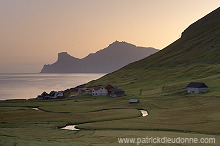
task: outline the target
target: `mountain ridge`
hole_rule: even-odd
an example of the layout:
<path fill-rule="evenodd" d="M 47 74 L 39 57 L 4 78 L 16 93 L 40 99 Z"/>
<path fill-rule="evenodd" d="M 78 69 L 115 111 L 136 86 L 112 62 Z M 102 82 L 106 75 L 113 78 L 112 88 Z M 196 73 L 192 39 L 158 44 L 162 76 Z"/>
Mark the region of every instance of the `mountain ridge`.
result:
<path fill-rule="evenodd" d="M 44 65 L 44 66 L 40 73 L 107 73 L 112 72 L 132 62 L 136 61 L 152 54 L 158 51 L 159 50 L 149 47 L 148 48 L 142 47 L 138 47 L 132 44 L 125 42 L 123 42 L 115 41 L 107 47 L 94 53 L 91 53 L 85 57 L 81 59 L 74 57 L 70 55 L 66 52 L 62 52 L 58 54 L 58 59 L 55 63 L 47 65 Z"/>

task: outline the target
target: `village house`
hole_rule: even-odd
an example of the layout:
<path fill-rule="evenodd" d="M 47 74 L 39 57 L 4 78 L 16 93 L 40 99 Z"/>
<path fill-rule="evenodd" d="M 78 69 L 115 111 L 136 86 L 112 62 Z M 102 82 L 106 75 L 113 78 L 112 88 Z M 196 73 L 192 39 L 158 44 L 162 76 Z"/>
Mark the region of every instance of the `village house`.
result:
<path fill-rule="evenodd" d="M 190 93 L 203 93 L 208 92 L 208 86 L 204 84 L 206 83 L 199 82 L 192 82 L 186 86 L 187 88 L 187 92 Z"/>
<path fill-rule="evenodd" d="M 86 94 L 84 93 L 90 93 L 90 89 L 88 88 L 79 88 L 79 92 L 82 93 Z"/>
<path fill-rule="evenodd" d="M 126 92 L 121 89 L 115 88 L 113 88 L 108 91 L 108 95 L 111 97 L 119 97 L 124 96 L 125 93 Z"/>
<path fill-rule="evenodd" d="M 62 91 L 58 91 L 56 94 L 57 98 L 64 98 L 64 92 Z"/>
<path fill-rule="evenodd" d="M 51 91 L 49 94 L 49 98 L 57 98 L 57 92 L 55 91 Z"/>
<path fill-rule="evenodd" d="M 131 99 L 130 98 L 129 103 L 139 103 L 140 102 L 139 99 Z"/>
<path fill-rule="evenodd" d="M 74 97 L 80 95 L 92 95 L 90 93 L 90 89 L 88 88 L 82 87 L 84 88 L 75 88 L 77 87 L 69 89 L 70 94 L 69 97 Z"/>
<path fill-rule="evenodd" d="M 107 96 L 108 92 L 109 91 L 105 88 L 101 86 L 98 86 L 93 89 L 92 90 L 92 96 Z"/>
<path fill-rule="evenodd" d="M 50 95 L 46 92 L 45 91 L 40 95 L 38 95 L 37 99 L 49 99 Z"/>
<path fill-rule="evenodd" d="M 74 97 L 78 95 L 79 95 L 80 91 L 79 93 L 79 89 L 75 88 L 71 88 L 70 91 L 70 96 L 68 97 Z"/>
<path fill-rule="evenodd" d="M 110 89 L 115 88 L 114 86 L 110 85 L 104 85 L 103 87 L 109 91 Z"/>
<path fill-rule="evenodd" d="M 51 91 L 49 94 L 50 97 L 48 97 L 52 99 L 63 98 L 64 96 L 63 91 Z"/>
<path fill-rule="evenodd" d="M 113 86 L 109 85 L 106 85 L 102 86 L 96 86 L 96 87 L 92 89 L 92 96 L 107 96 L 108 95 L 108 91 L 113 88 L 115 88 Z"/>
<path fill-rule="evenodd" d="M 52 91 L 48 94 L 47 92 L 44 92 L 40 95 L 38 95 L 37 99 L 52 99 L 63 98 L 64 96 L 64 95 L 63 91 Z"/>

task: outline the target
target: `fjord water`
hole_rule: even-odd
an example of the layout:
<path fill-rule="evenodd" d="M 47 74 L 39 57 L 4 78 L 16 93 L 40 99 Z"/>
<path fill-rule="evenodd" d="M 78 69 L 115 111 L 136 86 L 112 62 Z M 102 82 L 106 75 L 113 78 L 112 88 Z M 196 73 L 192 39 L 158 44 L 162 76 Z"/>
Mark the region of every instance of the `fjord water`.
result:
<path fill-rule="evenodd" d="M 25 99 L 34 98 L 36 97 L 44 91 L 49 92 L 53 90 L 57 91 L 62 90 L 64 90 L 68 88 L 72 88 L 81 84 L 83 84 L 95 79 L 96 79 L 106 74 L 80 74 L 75 73 L 73 74 L 0 74 L 0 100 L 13 99 Z"/>

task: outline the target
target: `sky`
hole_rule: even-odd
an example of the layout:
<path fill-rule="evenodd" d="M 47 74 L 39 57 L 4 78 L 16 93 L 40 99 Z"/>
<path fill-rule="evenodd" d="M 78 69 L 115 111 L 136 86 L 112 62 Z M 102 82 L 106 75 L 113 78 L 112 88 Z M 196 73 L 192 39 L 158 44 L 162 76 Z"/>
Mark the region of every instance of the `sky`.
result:
<path fill-rule="evenodd" d="M 39 73 L 44 64 L 53 64 L 57 59 L 58 52 L 67 52 L 71 55 L 78 58 L 82 58 L 101 49 L 105 48 L 116 40 L 129 42 L 138 46 L 147 47 L 153 47 L 157 49 L 162 49 L 178 39 L 183 31 L 191 24 L 220 6 L 220 0 L 0 0 L 0 73 Z"/>

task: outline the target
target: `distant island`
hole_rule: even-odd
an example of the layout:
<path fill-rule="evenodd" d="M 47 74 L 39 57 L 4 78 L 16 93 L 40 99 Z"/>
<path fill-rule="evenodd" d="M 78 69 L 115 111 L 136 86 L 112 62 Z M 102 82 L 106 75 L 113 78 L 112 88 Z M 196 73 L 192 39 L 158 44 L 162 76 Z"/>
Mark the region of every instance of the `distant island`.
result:
<path fill-rule="evenodd" d="M 109 73 L 117 70 L 130 63 L 137 61 L 146 57 L 159 51 L 160 50 L 149 47 L 138 47 L 132 44 L 122 41 L 123 42 L 115 41 L 106 48 L 103 49 L 87 56 L 81 59 L 73 57 L 66 52 L 62 52 L 58 54 L 58 59 L 55 63 L 47 65 L 44 65 L 44 66 L 40 73 Z"/>

